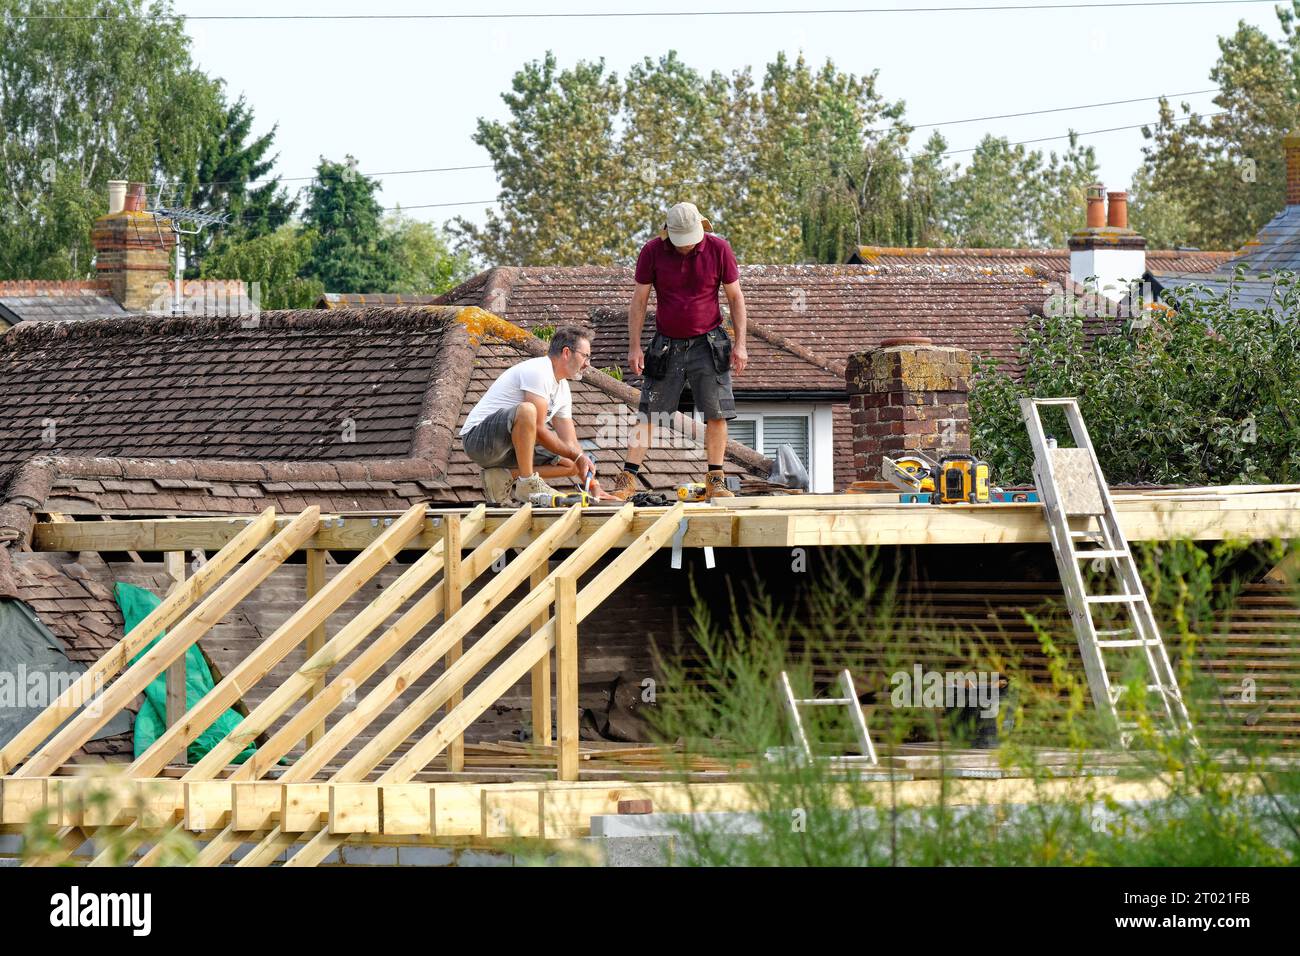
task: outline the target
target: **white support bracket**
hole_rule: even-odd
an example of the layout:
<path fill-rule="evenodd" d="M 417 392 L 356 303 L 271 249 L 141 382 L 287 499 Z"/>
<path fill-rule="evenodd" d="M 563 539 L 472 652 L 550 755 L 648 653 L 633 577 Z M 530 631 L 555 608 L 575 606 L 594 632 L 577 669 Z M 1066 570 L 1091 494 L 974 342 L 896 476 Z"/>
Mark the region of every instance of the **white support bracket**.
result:
<path fill-rule="evenodd" d="M 682 567 L 682 559 L 683 543 L 688 525 L 688 519 L 682 517 L 672 539 L 672 547 L 671 568 L 679 571 Z M 713 546 L 706 546 L 703 548 L 705 559 L 705 565 L 708 570 L 716 567 L 714 551 Z"/>

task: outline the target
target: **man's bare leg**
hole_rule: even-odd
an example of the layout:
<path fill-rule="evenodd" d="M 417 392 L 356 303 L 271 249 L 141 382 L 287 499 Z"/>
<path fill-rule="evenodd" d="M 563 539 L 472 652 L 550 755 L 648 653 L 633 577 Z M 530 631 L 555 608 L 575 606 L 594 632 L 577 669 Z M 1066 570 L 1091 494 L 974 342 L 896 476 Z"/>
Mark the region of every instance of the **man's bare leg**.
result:
<path fill-rule="evenodd" d="M 516 475 L 529 476 L 533 474 L 533 454 L 536 443 L 537 429 L 537 408 L 530 402 L 522 402 L 517 406 L 515 419 L 512 430 L 512 439 L 517 465 Z"/>
<path fill-rule="evenodd" d="M 638 422 L 631 433 L 625 459 L 629 463 L 640 466 L 643 462 L 650 446 L 651 430 L 650 420 L 638 418 Z"/>
<path fill-rule="evenodd" d="M 706 432 L 705 441 L 707 456 L 709 464 L 722 464 L 724 457 L 728 434 L 727 419 L 709 420 L 706 424 Z"/>

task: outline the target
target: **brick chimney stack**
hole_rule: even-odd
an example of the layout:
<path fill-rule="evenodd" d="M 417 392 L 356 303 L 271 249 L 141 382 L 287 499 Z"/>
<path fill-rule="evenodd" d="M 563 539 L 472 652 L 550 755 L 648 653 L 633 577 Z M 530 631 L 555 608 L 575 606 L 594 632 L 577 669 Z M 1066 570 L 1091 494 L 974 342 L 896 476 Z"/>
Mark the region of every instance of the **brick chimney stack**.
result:
<path fill-rule="evenodd" d="M 148 312 L 159 297 L 166 295 L 172 275 L 172 255 L 176 240 L 169 223 L 145 211 L 145 184 L 133 182 L 127 186 L 122 210 L 113 213 L 121 187 L 117 182 L 110 184 L 110 212 L 96 220 L 92 228 L 92 239 L 96 254 L 96 267 L 99 278 L 108 280 L 113 298 L 125 309 L 132 312 Z"/>
<path fill-rule="evenodd" d="M 1287 206 L 1300 205 L 1300 129 L 1283 138 L 1286 176 L 1286 202 Z"/>
<path fill-rule="evenodd" d="M 970 452 L 970 425 L 967 397 L 972 366 L 970 353 L 962 348 L 936 346 L 924 336 L 885 339 L 879 348 L 855 352 L 847 361 L 846 380 L 852 426 L 855 478 L 861 481 L 881 481 L 880 463 L 883 455 L 893 458 L 910 451 L 920 451 L 934 458 Z"/>

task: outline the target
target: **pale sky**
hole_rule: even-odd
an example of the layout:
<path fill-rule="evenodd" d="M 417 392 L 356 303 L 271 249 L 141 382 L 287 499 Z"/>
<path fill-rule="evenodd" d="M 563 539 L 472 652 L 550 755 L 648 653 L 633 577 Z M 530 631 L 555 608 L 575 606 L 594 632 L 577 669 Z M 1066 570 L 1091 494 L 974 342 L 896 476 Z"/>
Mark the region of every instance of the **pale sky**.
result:
<path fill-rule="evenodd" d="M 277 121 L 278 174 L 309 178 L 321 154 L 336 161 L 351 152 L 363 173 L 485 164 L 489 156 L 471 140 L 479 117 L 507 118 L 501 97 L 519 66 L 553 49 L 561 67 L 601 58 L 622 77 L 630 63 L 676 50 L 685 62 L 704 73 L 752 66 L 756 78 L 780 50 L 819 65 L 829 56 L 840 70 L 860 74 L 878 70 L 877 90 L 888 100 L 905 99 L 909 122 L 920 124 L 1208 90 L 1219 36 L 1233 34 L 1240 19 L 1258 26 L 1275 39 L 1281 35 L 1272 2 L 1178 7 L 950 12 L 919 12 L 917 6 L 994 4 L 1002 0 L 813 0 L 812 8 L 907 7 L 909 12 L 568 19 L 397 21 L 187 21 L 197 62 L 253 104 L 259 133 Z M 180 14 L 327 14 L 774 10 L 791 9 L 793 0 L 556 0 L 546 5 L 494 2 L 421 3 L 410 0 L 178 0 Z M 1013 142 L 1155 121 L 1158 103 L 1150 101 L 940 127 L 953 151 L 974 146 L 987 133 L 1006 136 Z M 384 206 L 413 206 L 495 199 L 496 181 L 490 169 L 382 176 Z M 1084 136 L 1096 149 L 1103 180 L 1109 189 L 1126 188 L 1142 157 L 1140 129 Z M 411 210 L 412 216 L 440 223 L 458 214 L 481 222 L 484 204 Z M 1213 111 L 1212 93 L 1181 97 L 1202 113 Z M 919 148 L 931 130 L 916 131 L 912 147 Z M 1031 147 L 1062 150 L 1064 139 Z"/>

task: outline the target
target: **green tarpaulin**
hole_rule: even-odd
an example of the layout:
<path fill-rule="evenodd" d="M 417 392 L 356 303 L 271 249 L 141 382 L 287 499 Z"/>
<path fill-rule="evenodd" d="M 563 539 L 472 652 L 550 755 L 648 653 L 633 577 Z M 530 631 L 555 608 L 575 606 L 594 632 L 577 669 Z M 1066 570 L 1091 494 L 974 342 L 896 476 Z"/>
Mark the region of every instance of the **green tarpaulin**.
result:
<path fill-rule="evenodd" d="M 149 683 L 144 693 L 144 701 L 136 718 L 134 729 L 134 755 L 139 758 L 166 730 L 166 672 Z M 147 590 L 119 581 L 115 587 L 116 598 L 125 618 L 124 632 L 128 633 L 161 603 L 159 598 Z M 186 707 L 191 708 L 213 688 L 214 683 L 209 667 L 196 643 L 186 651 Z M 195 763 L 203 757 L 223 738 L 241 722 L 242 716 L 229 708 L 188 747 L 188 762 Z M 252 744 L 232 760 L 240 764 L 256 751 Z M 160 634 L 132 660 L 137 660 L 164 635 Z"/>

